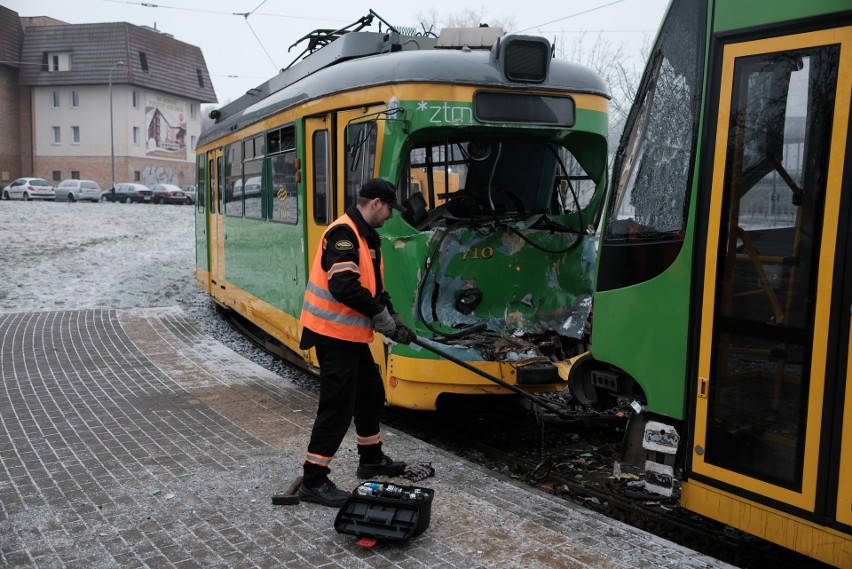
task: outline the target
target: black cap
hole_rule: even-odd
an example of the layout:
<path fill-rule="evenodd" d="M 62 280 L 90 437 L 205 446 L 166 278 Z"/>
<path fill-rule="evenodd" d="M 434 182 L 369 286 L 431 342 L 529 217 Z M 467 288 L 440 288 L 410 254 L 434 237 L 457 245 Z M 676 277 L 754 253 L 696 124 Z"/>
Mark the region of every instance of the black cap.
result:
<path fill-rule="evenodd" d="M 364 183 L 359 192 L 359 196 L 364 198 L 371 199 L 377 198 L 388 204 L 401 213 L 405 213 L 407 209 L 397 202 L 396 190 L 395 186 L 387 180 L 380 178 L 374 178 Z"/>

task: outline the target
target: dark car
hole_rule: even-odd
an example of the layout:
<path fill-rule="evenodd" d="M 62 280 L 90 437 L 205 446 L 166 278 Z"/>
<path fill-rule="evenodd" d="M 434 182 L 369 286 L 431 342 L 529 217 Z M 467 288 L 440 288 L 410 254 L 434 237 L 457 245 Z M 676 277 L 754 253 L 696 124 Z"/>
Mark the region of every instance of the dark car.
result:
<path fill-rule="evenodd" d="M 146 203 L 151 201 L 152 191 L 145 185 L 138 183 L 120 183 L 102 193 L 101 201 L 105 201 L 125 203 Z"/>
<path fill-rule="evenodd" d="M 186 194 L 180 187 L 172 184 L 157 184 L 152 187 L 152 202 L 158 204 L 166 203 L 181 204 L 191 204 L 192 202 L 191 197 Z"/>

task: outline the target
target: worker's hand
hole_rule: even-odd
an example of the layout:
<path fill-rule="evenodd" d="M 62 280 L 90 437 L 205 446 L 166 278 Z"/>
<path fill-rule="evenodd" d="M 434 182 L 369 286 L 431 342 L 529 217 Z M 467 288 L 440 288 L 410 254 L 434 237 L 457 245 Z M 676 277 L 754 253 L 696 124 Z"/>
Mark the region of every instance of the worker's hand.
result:
<path fill-rule="evenodd" d="M 399 324 L 396 329 L 394 333 L 390 335 L 390 339 L 397 343 L 405 344 L 409 344 L 413 342 L 417 337 L 415 333 L 408 327 L 404 324 Z"/>
<path fill-rule="evenodd" d="M 384 335 L 390 338 L 396 330 L 397 326 L 386 307 L 383 310 L 372 318 L 375 330 Z"/>

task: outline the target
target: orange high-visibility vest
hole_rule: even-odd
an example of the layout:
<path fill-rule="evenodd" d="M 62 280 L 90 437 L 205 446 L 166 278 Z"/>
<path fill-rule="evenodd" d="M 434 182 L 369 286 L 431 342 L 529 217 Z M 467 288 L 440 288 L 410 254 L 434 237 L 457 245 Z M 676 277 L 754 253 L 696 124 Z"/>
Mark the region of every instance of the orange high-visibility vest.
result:
<path fill-rule="evenodd" d="M 357 267 L 352 263 L 342 263 L 330 268 L 331 273 L 347 270 L 358 272 L 361 285 L 375 297 L 377 285 L 370 248 L 365 238 L 361 236 L 355 223 L 348 215 L 344 214 L 327 228 L 322 237 L 323 246 L 316 253 L 309 278 L 300 319 L 302 325 L 321 335 L 348 341 L 368 343 L 373 340 L 373 323 L 372 319 L 339 302 L 329 291 L 329 273 L 322 268 L 322 256 L 328 232 L 337 225 L 344 224 L 349 225 L 359 241 L 359 262 Z M 379 265 L 383 278 L 383 260 Z"/>

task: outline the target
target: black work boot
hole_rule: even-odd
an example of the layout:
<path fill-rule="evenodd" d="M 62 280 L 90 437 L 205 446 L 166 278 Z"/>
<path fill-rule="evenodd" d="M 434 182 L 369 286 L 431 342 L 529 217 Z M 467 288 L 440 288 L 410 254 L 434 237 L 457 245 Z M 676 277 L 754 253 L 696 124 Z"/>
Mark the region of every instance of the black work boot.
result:
<path fill-rule="evenodd" d="M 370 478 L 381 475 L 392 476 L 396 476 L 402 474 L 406 466 L 405 462 L 394 461 L 382 452 L 379 458 L 370 460 L 362 456 L 357 471 L 358 478 Z"/>
<path fill-rule="evenodd" d="M 341 507 L 352 494 L 344 491 L 337 488 L 334 483 L 326 479 L 318 486 L 306 486 L 303 482 L 298 491 L 299 498 L 303 501 L 318 503 L 325 506 L 334 507 Z"/>

